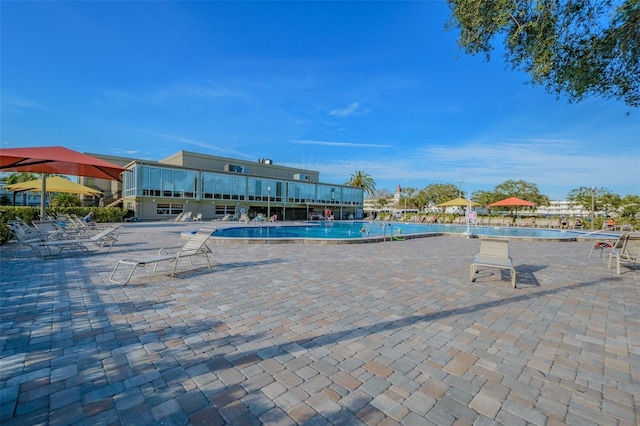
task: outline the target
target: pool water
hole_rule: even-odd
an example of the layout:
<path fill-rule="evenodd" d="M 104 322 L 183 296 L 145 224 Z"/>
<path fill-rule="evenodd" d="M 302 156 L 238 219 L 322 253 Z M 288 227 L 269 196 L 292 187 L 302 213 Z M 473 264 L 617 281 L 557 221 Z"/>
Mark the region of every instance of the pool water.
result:
<path fill-rule="evenodd" d="M 303 225 L 284 225 L 272 224 L 261 226 L 235 227 L 216 230 L 213 235 L 217 237 L 244 238 L 296 238 L 319 239 L 359 239 L 369 237 L 376 237 L 389 236 L 399 237 L 406 235 L 430 233 L 454 233 L 461 234 L 467 231 L 467 225 L 427 224 L 419 224 L 384 222 L 365 222 L 361 221 L 337 222 L 308 222 Z M 573 231 L 529 228 L 503 227 L 471 226 L 469 230 L 471 234 L 481 236 L 492 236 L 559 239 L 594 238 L 612 237 L 611 235 Z"/>

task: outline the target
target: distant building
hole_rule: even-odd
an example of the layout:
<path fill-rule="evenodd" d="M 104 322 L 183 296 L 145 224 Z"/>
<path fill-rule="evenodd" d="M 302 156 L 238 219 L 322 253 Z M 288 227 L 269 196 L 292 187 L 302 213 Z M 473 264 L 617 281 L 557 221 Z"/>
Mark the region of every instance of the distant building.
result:
<path fill-rule="evenodd" d="M 550 206 L 538 206 L 534 213 L 528 210 L 519 211 L 518 214 L 528 215 L 532 214 L 539 215 L 561 217 L 561 216 L 572 217 L 589 217 L 590 211 L 580 206 L 571 206 L 570 202 L 565 200 L 555 200 L 550 202 Z M 394 197 L 387 199 L 387 206 L 379 207 L 377 199 L 371 198 L 364 199 L 364 208 L 365 214 L 372 212 L 392 212 L 401 208 L 399 201 L 399 194 L 402 192 L 399 185 Z M 447 213 L 463 213 L 463 209 L 457 207 L 447 208 Z M 486 214 L 486 210 L 480 206 L 473 209 L 480 214 Z M 603 211 L 595 212 L 596 217 L 606 216 Z"/>
<path fill-rule="evenodd" d="M 569 201 L 563 200 L 550 201 L 550 206 L 539 206 L 536 211 L 536 214 L 548 216 L 552 216 L 583 217 L 590 217 L 590 211 L 580 206 L 572 206 Z M 594 216 L 598 217 L 606 215 L 602 212 L 596 211 Z"/>
<path fill-rule="evenodd" d="M 16 192 L 11 191 L 3 187 L 8 184 L 4 178 L 0 182 L 0 197 L 5 196 L 7 197 L 9 205 L 13 205 L 15 201 L 15 206 L 40 206 L 40 192 L 33 191 L 33 192 L 28 191 Z"/>
<path fill-rule="evenodd" d="M 393 203 L 396 208 L 399 207 L 400 207 L 400 202 L 401 198 L 402 190 L 400 185 L 398 185 L 395 193 Z"/>
<path fill-rule="evenodd" d="M 250 219 L 259 214 L 277 215 L 279 220 L 303 220 L 321 216 L 328 208 L 335 219 L 362 218 L 364 189 L 320 182 L 320 172 L 274 165 L 270 159 L 260 159 L 255 162 L 184 151 L 180 151 L 162 160 L 158 161 L 89 154 L 126 167 L 130 171 L 123 173 L 122 183 L 98 179 L 83 178 L 83 184 L 100 188 L 105 195 L 104 206 L 118 206 L 131 211 L 139 220 L 161 220 L 170 218 L 184 212 L 191 212 L 194 216 L 200 213 L 205 220 L 223 217 L 228 214 L 238 216 L 245 213 Z"/>

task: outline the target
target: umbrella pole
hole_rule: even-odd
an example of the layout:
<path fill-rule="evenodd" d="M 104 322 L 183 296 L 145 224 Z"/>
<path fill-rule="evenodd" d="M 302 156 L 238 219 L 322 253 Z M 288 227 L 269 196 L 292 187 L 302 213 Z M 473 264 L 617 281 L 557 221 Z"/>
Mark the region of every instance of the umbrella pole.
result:
<path fill-rule="evenodd" d="M 44 173 L 43 172 L 42 177 L 41 199 L 40 214 L 41 220 L 45 220 L 46 218 L 46 209 L 45 205 L 46 189 L 46 174 Z"/>
<path fill-rule="evenodd" d="M 468 236 L 471 235 L 470 228 L 470 221 L 469 217 L 471 206 L 471 200 L 469 200 L 467 212 L 466 211 L 467 227 L 466 232 L 465 232 L 462 234 Z"/>

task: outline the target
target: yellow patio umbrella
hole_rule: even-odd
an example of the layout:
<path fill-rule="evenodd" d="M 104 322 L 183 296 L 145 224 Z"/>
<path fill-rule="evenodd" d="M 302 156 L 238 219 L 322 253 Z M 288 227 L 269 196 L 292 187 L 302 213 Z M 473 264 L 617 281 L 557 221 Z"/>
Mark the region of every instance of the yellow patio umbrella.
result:
<path fill-rule="evenodd" d="M 437 207 L 451 207 L 460 206 L 464 207 L 471 206 L 480 206 L 481 204 L 472 201 L 467 199 L 461 198 L 455 198 L 457 199 L 450 200 L 448 201 L 437 205 Z"/>
<path fill-rule="evenodd" d="M 462 234 L 467 236 L 471 235 L 470 229 L 470 225 L 469 212 L 472 206 L 480 206 L 481 204 L 460 197 L 437 205 L 439 207 L 453 207 L 457 206 L 468 207 L 468 210 L 466 215 L 467 219 L 467 230 Z"/>
<path fill-rule="evenodd" d="M 98 190 L 82 185 L 76 183 L 64 178 L 58 176 L 46 177 L 46 192 L 59 192 L 99 196 L 102 192 Z M 6 189 L 16 192 L 21 192 L 25 191 L 38 192 L 42 191 L 42 178 L 30 181 L 2 186 Z"/>

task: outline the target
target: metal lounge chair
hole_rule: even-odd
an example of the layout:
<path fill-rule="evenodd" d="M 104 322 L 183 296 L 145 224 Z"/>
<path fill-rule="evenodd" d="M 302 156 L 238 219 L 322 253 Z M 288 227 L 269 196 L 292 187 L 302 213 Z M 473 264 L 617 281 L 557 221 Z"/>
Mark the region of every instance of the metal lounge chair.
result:
<path fill-rule="evenodd" d="M 67 238 L 71 236 L 75 237 L 79 235 L 79 232 L 75 229 L 66 229 L 59 224 L 54 220 L 48 219 L 50 220 L 33 220 L 32 223 L 33 227 L 42 234 L 45 239 L 52 239 L 50 240 Z"/>
<path fill-rule="evenodd" d="M 108 252 L 117 240 L 120 228 L 120 226 L 102 228 L 100 232 L 92 235 L 81 234 L 76 237 L 72 237 L 60 239 L 49 240 L 39 245 L 44 248 L 51 254 L 48 255 L 56 255 L 63 251 L 76 248 L 84 252 L 89 252 L 100 250 L 106 247 Z M 94 245 L 99 248 L 96 250 L 89 249 L 88 245 Z"/>
<path fill-rule="evenodd" d="M 212 220 L 212 221 L 221 222 L 230 221 L 231 219 L 231 214 L 226 214 L 221 218 Z"/>
<path fill-rule="evenodd" d="M 36 255 L 40 255 L 36 245 L 44 241 L 44 238 L 41 233 L 27 224 L 27 223 L 20 219 L 15 219 L 7 222 L 10 234 L 10 240 L 14 240 L 17 242 L 16 246 L 13 250 L 13 256 L 15 257 L 18 251 L 23 247 L 29 247 Z"/>
<path fill-rule="evenodd" d="M 595 250 L 600 250 L 600 255 L 601 257 L 605 249 L 613 249 L 613 250 L 622 248 L 623 245 L 629 233 L 623 231 L 617 239 L 613 237 L 606 239 L 600 239 L 594 242 L 591 248 L 589 255 L 589 259 L 591 259 L 592 255 Z M 605 261 L 606 257 L 605 255 L 603 261 Z"/>
<path fill-rule="evenodd" d="M 175 262 L 171 276 L 175 276 L 176 271 L 179 259 L 188 257 L 191 264 L 191 256 L 202 255 L 206 257 L 209 270 L 211 266 L 208 254 L 212 252 L 206 244 L 209 238 L 217 228 L 210 226 L 204 226 L 198 230 L 176 254 L 162 254 L 162 249 L 154 256 L 144 256 L 133 258 L 127 258 L 119 261 L 110 276 L 110 281 L 119 284 L 127 284 L 130 280 L 137 267 L 149 264 L 154 264 L 154 273 L 157 269 L 158 262 L 169 261 Z M 122 265 L 131 265 L 132 267 L 125 281 L 121 282 L 114 278 L 118 269 Z"/>
<path fill-rule="evenodd" d="M 506 269 L 510 271 L 511 281 L 513 288 L 516 288 L 516 272 L 511 258 L 508 253 L 508 239 L 502 238 L 483 238 L 481 241 L 481 246 L 480 251 L 476 256 L 474 261 L 470 267 L 470 278 L 473 283 L 475 280 L 475 275 L 478 271 L 478 266 Z"/>
<path fill-rule="evenodd" d="M 616 264 L 617 274 L 620 275 L 620 263 L 640 263 L 640 233 L 635 232 L 626 234 L 624 238 L 620 249 L 612 248 L 609 253 L 609 257 L 608 268 L 610 268 L 614 257 L 616 260 Z"/>
<path fill-rule="evenodd" d="M 181 221 L 182 217 L 184 216 L 184 212 L 183 212 L 181 213 L 180 213 L 174 218 L 167 219 L 166 221 L 171 222 L 177 222 Z"/>
<path fill-rule="evenodd" d="M 87 245 L 94 245 L 98 246 L 98 251 L 107 246 L 107 253 L 117 240 L 120 227 L 115 227 L 103 228 L 102 231 L 93 235 L 80 234 L 76 236 L 56 239 L 50 239 L 34 228 L 18 225 L 13 221 L 8 224 L 13 234 L 20 244 L 15 250 L 23 246 L 28 246 L 38 256 L 43 258 L 57 256 L 69 250 L 77 249 L 83 252 L 91 252 Z"/>

